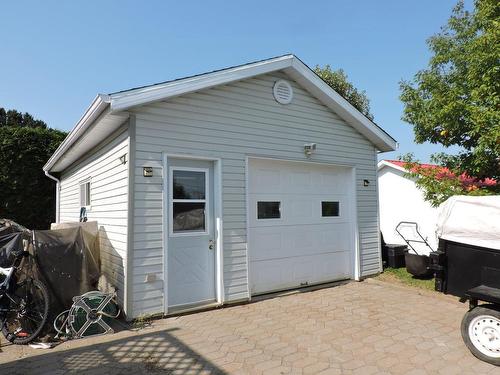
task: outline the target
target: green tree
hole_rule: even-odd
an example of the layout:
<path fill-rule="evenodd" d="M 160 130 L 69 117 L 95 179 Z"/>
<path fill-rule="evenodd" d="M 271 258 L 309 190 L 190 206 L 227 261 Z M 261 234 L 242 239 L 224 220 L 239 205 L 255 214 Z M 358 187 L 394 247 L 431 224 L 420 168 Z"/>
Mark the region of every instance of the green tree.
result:
<path fill-rule="evenodd" d="M 47 125 L 44 121 L 36 119 L 30 114 L 26 112 L 24 114 L 16 110 L 6 110 L 0 106 L 0 127 L 5 126 L 21 127 L 42 128 L 47 128 Z"/>
<path fill-rule="evenodd" d="M 5 112 L 10 120 L 2 122 L 2 111 L 0 111 L 0 217 L 14 220 L 31 229 L 46 229 L 55 218 L 55 184 L 44 175 L 42 167 L 65 137 L 65 133 L 58 130 L 47 128 L 45 123 L 39 120 L 32 120 L 32 116 L 23 115 L 17 111 L 11 110 Z"/>
<path fill-rule="evenodd" d="M 371 120 L 373 120 L 373 116 L 370 111 L 370 103 L 365 91 L 360 91 L 354 87 L 352 83 L 349 82 L 346 74 L 342 69 L 336 70 L 331 69 L 330 65 L 326 65 L 325 67 L 315 66 L 314 72 L 339 94 L 363 114 Z"/>
<path fill-rule="evenodd" d="M 6 121 L 7 117 L 6 112 L 4 108 L 0 107 L 0 127 L 4 126 L 6 125 Z"/>
<path fill-rule="evenodd" d="M 18 110 L 8 110 L 6 113 L 6 121 L 5 126 L 12 127 L 24 126 L 22 113 L 17 111 Z"/>
<path fill-rule="evenodd" d="M 427 42 L 432 54 L 427 68 L 418 72 L 410 82 L 404 81 L 400 83 L 401 93 L 400 97 L 404 105 L 403 120 L 413 125 L 416 143 L 429 142 L 447 147 L 455 144 L 461 150 L 455 155 L 441 153 L 433 155 L 433 160 L 451 171 L 456 176 L 464 175 L 473 176 L 479 181 L 487 178 L 500 180 L 500 2 L 496 0 L 475 0 L 473 12 L 466 11 L 462 0 L 455 6 L 447 23 L 437 34 L 429 38 Z M 498 185 L 492 185 L 484 188 L 493 192 L 498 191 Z"/>

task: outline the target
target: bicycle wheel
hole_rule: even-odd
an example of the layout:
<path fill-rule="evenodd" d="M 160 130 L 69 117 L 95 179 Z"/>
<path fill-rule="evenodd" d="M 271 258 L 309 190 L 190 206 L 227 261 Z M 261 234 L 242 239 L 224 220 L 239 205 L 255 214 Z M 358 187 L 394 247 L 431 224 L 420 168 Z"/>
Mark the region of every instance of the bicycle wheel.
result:
<path fill-rule="evenodd" d="M 47 320 L 49 309 L 49 296 L 47 288 L 41 281 L 34 279 L 27 279 L 17 284 L 15 284 L 11 291 L 6 296 L 9 302 L 7 311 L 2 318 L 2 332 L 7 340 L 15 344 L 26 344 L 32 341 L 39 335 Z"/>

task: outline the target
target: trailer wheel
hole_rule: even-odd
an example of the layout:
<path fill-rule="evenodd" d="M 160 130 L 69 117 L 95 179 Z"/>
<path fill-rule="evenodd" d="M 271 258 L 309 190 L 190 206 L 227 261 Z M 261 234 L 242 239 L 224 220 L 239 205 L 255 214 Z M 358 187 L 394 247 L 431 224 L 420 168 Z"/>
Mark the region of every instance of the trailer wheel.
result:
<path fill-rule="evenodd" d="M 465 315 L 461 324 L 461 331 L 462 337 L 466 345 L 472 353 L 475 356 L 481 360 L 500 367 L 500 312 L 498 307 L 494 305 L 482 305 L 469 310 Z"/>

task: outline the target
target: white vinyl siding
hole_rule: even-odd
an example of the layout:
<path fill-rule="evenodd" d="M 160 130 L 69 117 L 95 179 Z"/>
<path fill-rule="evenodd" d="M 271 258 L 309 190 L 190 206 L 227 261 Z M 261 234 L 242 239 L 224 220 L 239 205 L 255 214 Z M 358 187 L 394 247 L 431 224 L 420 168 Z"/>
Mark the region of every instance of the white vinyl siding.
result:
<path fill-rule="evenodd" d="M 114 138 L 107 139 L 88 156 L 84 158 L 78 163 L 62 173 L 61 179 L 60 202 L 60 223 L 79 221 L 81 203 L 80 188 L 85 186 L 85 182 L 90 182 L 90 192 L 91 200 L 87 215 L 88 221 L 97 221 L 99 230 L 99 237 L 101 261 L 101 270 L 111 283 L 118 288 L 118 297 L 121 304 L 123 303 L 124 277 L 127 249 L 127 215 L 128 193 L 128 166 L 121 163 L 119 157 L 128 153 L 128 133 L 125 129 Z"/>
<path fill-rule="evenodd" d="M 374 145 L 282 72 L 269 74 L 138 107 L 132 111 L 136 115 L 134 229 L 132 304 L 132 315 L 163 312 L 163 218 L 162 153 L 197 155 L 222 159 L 223 235 L 223 268 L 224 298 L 226 302 L 248 298 L 247 266 L 246 156 L 255 156 L 306 161 L 303 149 L 305 143 L 318 143 L 311 161 L 352 166 L 356 167 L 356 181 L 359 240 L 361 251 L 361 275 L 366 276 L 380 271 L 376 167 L 377 155 Z M 287 105 L 278 104 L 273 96 L 273 85 L 279 79 L 287 79 L 292 85 L 294 92 L 293 101 Z M 153 167 L 154 177 L 143 177 L 144 166 Z M 149 272 L 157 275 L 156 281 L 146 284 L 145 277 Z M 369 187 L 362 186 L 364 178 L 370 181 Z"/>

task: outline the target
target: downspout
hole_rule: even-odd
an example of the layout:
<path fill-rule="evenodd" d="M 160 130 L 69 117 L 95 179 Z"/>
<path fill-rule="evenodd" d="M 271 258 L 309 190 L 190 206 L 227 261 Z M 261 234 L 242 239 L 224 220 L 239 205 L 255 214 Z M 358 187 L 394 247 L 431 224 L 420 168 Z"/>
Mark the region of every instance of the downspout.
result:
<path fill-rule="evenodd" d="M 55 222 L 59 224 L 60 218 L 60 180 L 53 176 L 49 174 L 50 173 L 46 170 L 44 170 L 45 175 L 49 178 L 56 182 L 56 217 Z"/>

